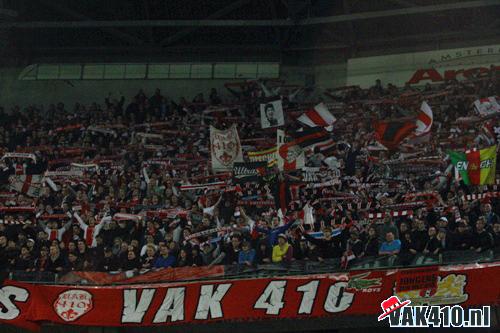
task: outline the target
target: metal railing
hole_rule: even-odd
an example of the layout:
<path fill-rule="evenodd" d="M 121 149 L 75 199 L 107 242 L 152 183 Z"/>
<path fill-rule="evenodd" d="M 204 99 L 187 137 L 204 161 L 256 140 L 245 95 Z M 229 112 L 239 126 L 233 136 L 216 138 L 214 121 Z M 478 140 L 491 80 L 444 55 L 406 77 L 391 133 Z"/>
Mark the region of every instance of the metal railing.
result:
<path fill-rule="evenodd" d="M 401 268 L 422 267 L 432 265 L 446 265 L 479 263 L 500 261 L 500 248 L 498 248 L 478 253 L 474 251 L 449 251 L 436 256 L 430 255 L 418 254 L 411 257 L 393 255 L 389 256 L 367 257 L 360 259 L 356 259 L 350 262 L 347 270 L 341 268 L 341 259 L 330 259 L 322 261 L 309 261 L 297 260 L 287 264 L 270 264 L 258 265 L 250 267 L 241 265 L 225 265 L 223 276 L 209 277 L 203 279 L 234 279 L 256 277 L 263 277 L 284 276 L 329 273 L 341 272 L 349 270 L 373 270 L 391 268 Z M 9 273 L 9 279 L 23 282 L 52 284 L 56 284 L 60 283 L 59 279 L 64 273 L 57 274 L 50 272 L 35 272 L 13 271 Z M 184 281 L 190 281 L 195 279 L 186 278 Z M 170 282 L 166 280 L 164 282 Z"/>

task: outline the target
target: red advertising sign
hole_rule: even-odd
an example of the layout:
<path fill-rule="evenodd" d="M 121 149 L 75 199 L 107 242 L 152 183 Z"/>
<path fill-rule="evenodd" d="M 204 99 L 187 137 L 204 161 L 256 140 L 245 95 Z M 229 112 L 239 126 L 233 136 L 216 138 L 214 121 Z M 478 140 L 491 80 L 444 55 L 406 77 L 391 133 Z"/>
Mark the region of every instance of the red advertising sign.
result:
<path fill-rule="evenodd" d="M 412 84 L 422 84 L 421 81 L 426 81 L 422 83 L 433 83 L 462 78 L 465 79 L 471 79 L 479 77 L 486 77 L 492 74 L 493 71 L 500 71 L 500 66 L 493 66 L 487 67 L 478 67 L 468 68 L 456 70 L 446 70 L 442 75 L 438 70 L 434 68 L 420 69 L 416 71 L 412 76 L 407 83 Z"/>
<path fill-rule="evenodd" d="M 497 280 L 500 273 L 500 263 L 479 265 L 441 267 L 436 269 L 437 281 L 435 288 L 426 289 L 429 285 L 422 289 L 397 292 L 399 275 L 397 270 L 379 271 L 355 271 L 343 273 L 234 280 L 204 281 L 184 283 L 110 286 L 89 287 L 85 286 L 37 285 L 7 281 L 0 290 L 0 322 L 35 329 L 43 322 L 59 324 L 94 326 L 139 326 L 176 325 L 222 321 L 251 321 L 264 319 L 305 318 L 363 314 L 373 314 L 374 318 L 381 312 L 380 303 L 393 294 L 402 299 L 411 299 L 413 305 L 442 305 L 459 304 L 463 306 L 490 304 L 499 304 L 499 284 L 483 282 Z M 421 270 L 405 270 L 404 278 L 410 278 L 413 271 L 419 277 L 425 276 Z"/>

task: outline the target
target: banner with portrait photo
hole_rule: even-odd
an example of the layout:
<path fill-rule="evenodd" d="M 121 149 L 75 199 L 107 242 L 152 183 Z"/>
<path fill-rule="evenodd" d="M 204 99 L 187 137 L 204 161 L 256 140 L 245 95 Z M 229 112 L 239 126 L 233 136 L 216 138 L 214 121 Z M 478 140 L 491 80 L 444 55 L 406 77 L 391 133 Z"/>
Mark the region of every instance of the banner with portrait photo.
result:
<path fill-rule="evenodd" d="M 270 102 L 260 104 L 261 126 L 263 129 L 267 128 L 283 126 L 284 124 L 284 117 L 282 104 L 281 100 L 268 101 Z"/>

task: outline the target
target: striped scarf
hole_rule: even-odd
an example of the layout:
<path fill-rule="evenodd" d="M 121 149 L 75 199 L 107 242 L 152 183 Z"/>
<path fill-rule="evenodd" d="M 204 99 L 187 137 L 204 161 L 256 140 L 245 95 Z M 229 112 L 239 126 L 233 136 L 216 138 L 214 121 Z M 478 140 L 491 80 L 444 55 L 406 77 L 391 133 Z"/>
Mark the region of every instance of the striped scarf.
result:
<path fill-rule="evenodd" d="M 390 211 L 389 214 L 392 217 L 398 217 L 409 216 L 413 216 L 413 210 L 404 210 L 400 211 Z M 388 215 L 384 212 L 379 213 L 371 212 L 373 213 L 368 213 L 366 214 L 366 218 L 371 219 L 381 219 L 387 216 Z"/>

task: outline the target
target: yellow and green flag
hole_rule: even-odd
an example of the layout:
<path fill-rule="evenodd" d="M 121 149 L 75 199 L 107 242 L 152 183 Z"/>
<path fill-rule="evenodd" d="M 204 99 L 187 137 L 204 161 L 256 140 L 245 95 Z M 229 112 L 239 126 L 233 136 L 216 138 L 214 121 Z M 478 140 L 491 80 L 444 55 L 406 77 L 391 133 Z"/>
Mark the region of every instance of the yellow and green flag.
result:
<path fill-rule="evenodd" d="M 496 154 L 497 146 L 493 146 L 480 150 L 474 149 L 463 152 L 449 151 L 448 153 L 454 166 L 460 175 L 463 181 L 467 185 L 473 185 L 494 184 L 495 180 L 496 166 Z"/>

